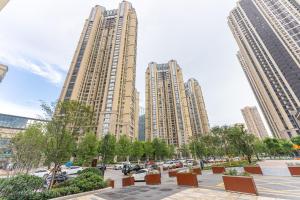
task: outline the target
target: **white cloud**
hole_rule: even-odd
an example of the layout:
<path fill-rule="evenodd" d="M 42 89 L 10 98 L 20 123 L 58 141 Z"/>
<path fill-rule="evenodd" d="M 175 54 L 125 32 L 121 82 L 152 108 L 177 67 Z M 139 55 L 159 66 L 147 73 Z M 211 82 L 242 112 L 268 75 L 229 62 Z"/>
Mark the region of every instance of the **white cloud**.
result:
<path fill-rule="evenodd" d="M 40 118 L 40 116 L 43 116 L 43 112 L 40 107 L 38 103 L 30 103 L 25 105 L 17 104 L 16 104 L 12 102 L 0 99 L 0 113 L 14 115 L 26 117 L 36 118 Z"/>
<path fill-rule="evenodd" d="M 23 57 L 21 56 L 17 53 L 11 53 L 13 54 L 8 53 L 8 51 L 4 52 L 0 50 L 0 61 L 5 64 L 9 66 L 12 66 L 24 69 L 29 71 L 34 74 L 38 75 L 46 79 L 55 84 L 58 84 L 62 82 L 63 78 L 63 74 L 55 67 L 43 61 L 38 62 L 42 64 L 35 64 L 32 60 L 28 59 L 24 56 Z"/>

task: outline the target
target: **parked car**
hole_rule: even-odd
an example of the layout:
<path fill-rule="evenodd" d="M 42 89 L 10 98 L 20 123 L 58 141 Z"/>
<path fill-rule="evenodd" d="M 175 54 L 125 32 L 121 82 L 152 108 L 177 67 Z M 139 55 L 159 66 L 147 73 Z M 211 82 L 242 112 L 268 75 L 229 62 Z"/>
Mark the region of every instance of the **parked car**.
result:
<path fill-rule="evenodd" d="M 179 161 L 176 161 L 175 164 L 176 168 L 182 168 L 183 167 L 183 163 Z"/>
<path fill-rule="evenodd" d="M 66 172 L 62 172 L 57 174 L 56 175 L 54 179 L 54 183 L 53 181 L 54 184 L 61 183 L 67 180 L 68 180 L 68 176 L 67 176 Z M 46 179 L 46 181 L 45 179 L 47 185 L 50 185 L 52 178 L 52 174 L 49 174 Z"/>
<path fill-rule="evenodd" d="M 163 165 L 163 169 L 170 169 L 176 167 L 176 165 L 174 161 L 166 161 Z"/>
<path fill-rule="evenodd" d="M 133 173 L 132 177 L 134 177 L 134 180 L 137 181 L 145 181 L 145 176 L 148 174 L 149 170 L 147 169 L 141 169 L 139 170 L 134 173 Z"/>
<path fill-rule="evenodd" d="M 67 175 L 71 175 L 76 174 L 81 171 L 83 170 L 83 168 L 79 166 L 70 166 L 72 167 L 68 167 L 61 171 L 67 172 L 66 173 Z"/>
<path fill-rule="evenodd" d="M 143 168 L 139 165 L 131 165 L 125 164 L 123 167 L 122 172 L 125 176 L 126 175 L 132 172 L 135 172 L 140 170 Z"/>
<path fill-rule="evenodd" d="M 123 166 L 123 164 L 115 164 L 113 168 L 115 170 L 122 170 Z"/>
<path fill-rule="evenodd" d="M 50 174 L 50 171 L 46 169 L 40 169 L 35 171 L 31 174 L 33 175 L 44 179 Z"/>
<path fill-rule="evenodd" d="M 194 166 L 198 165 L 198 162 L 194 160 L 190 159 L 188 160 L 187 161 L 187 165 L 190 166 Z"/>

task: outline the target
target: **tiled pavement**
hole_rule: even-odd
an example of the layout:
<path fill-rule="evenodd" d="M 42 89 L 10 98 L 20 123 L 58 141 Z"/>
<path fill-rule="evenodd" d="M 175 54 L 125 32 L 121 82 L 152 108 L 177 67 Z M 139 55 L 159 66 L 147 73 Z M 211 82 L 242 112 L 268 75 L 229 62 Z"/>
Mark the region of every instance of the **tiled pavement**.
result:
<path fill-rule="evenodd" d="M 101 191 L 103 192 L 96 192 L 93 194 L 90 193 L 83 196 L 68 198 L 63 199 L 90 200 L 144 200 L 194 200 L 198 199 L 209 200 L 227 199 L 238 200 L 246 200 L 244 199 L 254 200 L 289 199 L 297 200 L 300 199 L 300 177 L 286 177 L 258 176 L 253 176 L 260 196 L 244 195 L 235 193 L 225 192 L 222 179 L 222 175 L 214 175 L 210 172 L 203 172 L 204 175 L 198 176 L 199 188 L 194 188 L 178 187 L 176 184 L 176 178 L 169 178 L 166 172 L 162 174 L 162 185 L 158 186 L 146 186 L 145 183 L 138 183 L 134 186 L 125 188 L 121 188 L 120 175 L 116 175 L 119 171 L 112 171 L 107 176 L 115 180 L 116 180 L 116 189 Z M 112 174 L 116 177 L 110 177 Z"/>

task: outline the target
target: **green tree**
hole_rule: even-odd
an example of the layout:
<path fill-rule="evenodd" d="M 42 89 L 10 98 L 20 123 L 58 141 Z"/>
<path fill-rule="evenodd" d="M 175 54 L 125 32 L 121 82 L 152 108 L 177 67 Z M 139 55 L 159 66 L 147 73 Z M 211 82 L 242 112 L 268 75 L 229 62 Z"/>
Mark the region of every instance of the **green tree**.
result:
<path fill-rule="evenodd" d="M 283 155 L 290 155 L 292 154 L 294 149 L 293 148 L 293 143 L 289 141 L 284 139 L 280 139 L 279 141 L 280 145 L 280 153 Z"/>
<path fill-rule="evenodd" d="M 152 142 L 153 152 L 155 160 L 159 159 L 163 159 L 168 156 L 168 147 L 165 141 L 161 140 L 162 139 L 155 138 Z"/>
<path fill-rule="evenodd" d="M 153 156 L 154 150 L 154 149 L 151 142 L 148 141 L 144 143 L 144 152 L 147 159 L 148 160 Z"/>
<path fill-rule="evenodd" d="M 267 150 L 270 157 L 273 156 L 275 157 L 276 156 L 279 154 L 281 147 L 280 149 L 280 144 L 278 139 L 274 138 L 267 138 L 265 139 L 264 140 L 265 145 L 266 143 Z"/>
<path fill-rule="evenodd" d="M 98 143 L 96 135 L 94 133 L 90 132 L 85 135 L 79 143 L 78 145 L 77 152 L 77 159 L 85 164 L 85 165 L 90 166 L 92 161 L 98 154 Z"/>
<path fill-rule="evenodd" d="M 144 150 L 143 143 L 139 141 L 134 141 L 132 145 L 132 149 L 131 156 L 135 159 L 139 161 L 140 161 L 141 158 L 144 154 Z"/>
<path fill-rule="evenodd" d="M 168 145 L 168 156 L 167 157 L 171 159 L 173 158 L 176 152 L 175 151 L 175 146 L 171 144 L 172 145 Z"/>
<path fill-rule="evenodd" d="M 184 144 L 179 148 L 179 152 L 180 152 L 182 157 L 187 158 L 189 157 L 190 151 L 189 146 L 185 144 Z"/>
<path fill-rule="evenodd" d="M 257 159 L 258 160 L 260 160 L 259 155 L 261 155 L 267 152 L 267 148 L 264 142 L 257 138 L 256 138 L 254 142 L 254 152 Z"/>
<path fill-rule="evenodd" d="M 131 154 L 132 148 L 132 144 L 130 140 L 126 135 L 122 135 L 119 140 L 117 144 L 117 154 L 121 160 L 126 161 L 124 160 L 128 160 L 128 158 Z"/>
<path fill-rule="evenodd" d="M 99 142 L 99 147 L 98 151 L 102 159 L 103 164 L 105 164 L 109 163 L 113 161 L 116 154 L 116 148 L 117 144 L 116 143 L 116 139 L 114 135 L 108 134 L 104 136 L 104 138 L 100 141 Z"/>
<path fill-rule="evenodd" d="M 293 137 L 291 140 L 294 144 L 300 146 L 300 136 L 295 136 L 297 137 Z"/>
<path fill-rule="evenodd" d="M 89 128 L 91 124 L 91 112 L 90 107 L 75 101 L 64 101 L 58 103 L 55 108 L 55 105 L 49 106 L 43 103 L 42 107 L 45 112 L 50 120 L 46 126 L 46 131 L 45 135 L 46 139 L 45 151 L 46 163 L 49 165 L 53 163 L 55 167 L 51 170 L 52 172 L 52 180 L 48 188 L 52 188 L 54 177 L 59 170 L 61 165 L 70 159 L 73 154 L 75 150 L 76 145 L 76 141 L 82 133 L 88 132 Z"/>
<path fill-rule="evenodd" d="M 30 126 L 23 132 L 19 133 L 12 139 L 13 159 L 16 164 L 17 164 L 17 168 L 21 171 L 27 170 L 26 171 L 26 175 L 32 168 L 36 168 L 42 162 L 44 155 L 43 151 L 44 149 L 46 139 L 43 132 L 42 131 L 42 124 L 35 124 Z"/>

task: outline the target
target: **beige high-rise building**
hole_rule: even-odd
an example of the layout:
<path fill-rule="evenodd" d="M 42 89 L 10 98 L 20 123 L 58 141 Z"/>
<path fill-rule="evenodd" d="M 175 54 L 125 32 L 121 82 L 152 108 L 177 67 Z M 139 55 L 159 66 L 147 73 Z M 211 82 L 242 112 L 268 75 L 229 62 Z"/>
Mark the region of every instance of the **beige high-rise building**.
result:
<path fill-rule="evenodd" d="M 236 7 L 230 14 L 228 22 L 239 47 L 238 58 L 246 75 L 273 135 L 278 138 L 290 138 L 300 134 L 300 128 L 299 121 L 295 119 L 295 114 L 300 107 L 300 13 L 299 11 L 300 7 L 299 3 L 294 0 L 239 0 Z"/>
<path fill-rule="evenodd" d="M 8 70 L 8 67 L 5 65 L 0 64 L 0 83 L 1 83 L 5 76 Z"/>
<path fill-rule="evenodd" d="M 205 104 L 204 99 L 201 88 L 197 80 L 196 80 L 192 78 L 185 83 L 185 87 L 188 105 L 191 123 L 192 132 L 195 137 L 205 134 L 207 134 L 210 132 L 209 123 L 208 117 Z"/>
<path fill-rule="evenodd" d="M 135 87 L 136 71 L 137 25 L 138 27 L 137 16 L 135 10 L 129 2 L 123 1 L 119 5 L 118 9 L 108 10 L 101 6 L 95 6 L 92 10 L 89 17 L 86 21 L 72 62 L 64 85 L 61 93 L 60 100 L 77 100 L 93 107 L 94 117 L 92 127 L 99 138 L 109 133 L 114 134 L 118 139 L 123 133 L 133 139 L 136 137 L 136 115 L 137 95 Z"/>
<path fill-rule="evenodd" d="M 165 140 L 168 144 L 172 144 L 178 147 L 184 144 L 188 144 L 189 139 L 192 135 L 189 112 L 186 97 L 182 71 L 176 61 L 172 60 L 165 64 L 158 64 L 153 62 L 149 64 L 146 73 L 146 97 L 145 130 L 145 136 L 147 141 L 151 141 L 155 138 L 159 138 Z"/>
<path fill-rule="evenodd" d="M 0 0 L 0 11 L 4 8 L 9 1 L 10 0 Z"/>
<path fill-rule="evenodd" d="M 266 129 L 264 125 L 261 117 L 256 107 L 246 107 L 241 110 L 247 127 L 248 133 L 254 134 L 256 136 L 261 139 L 268 137 L 268 134 Z"/>

